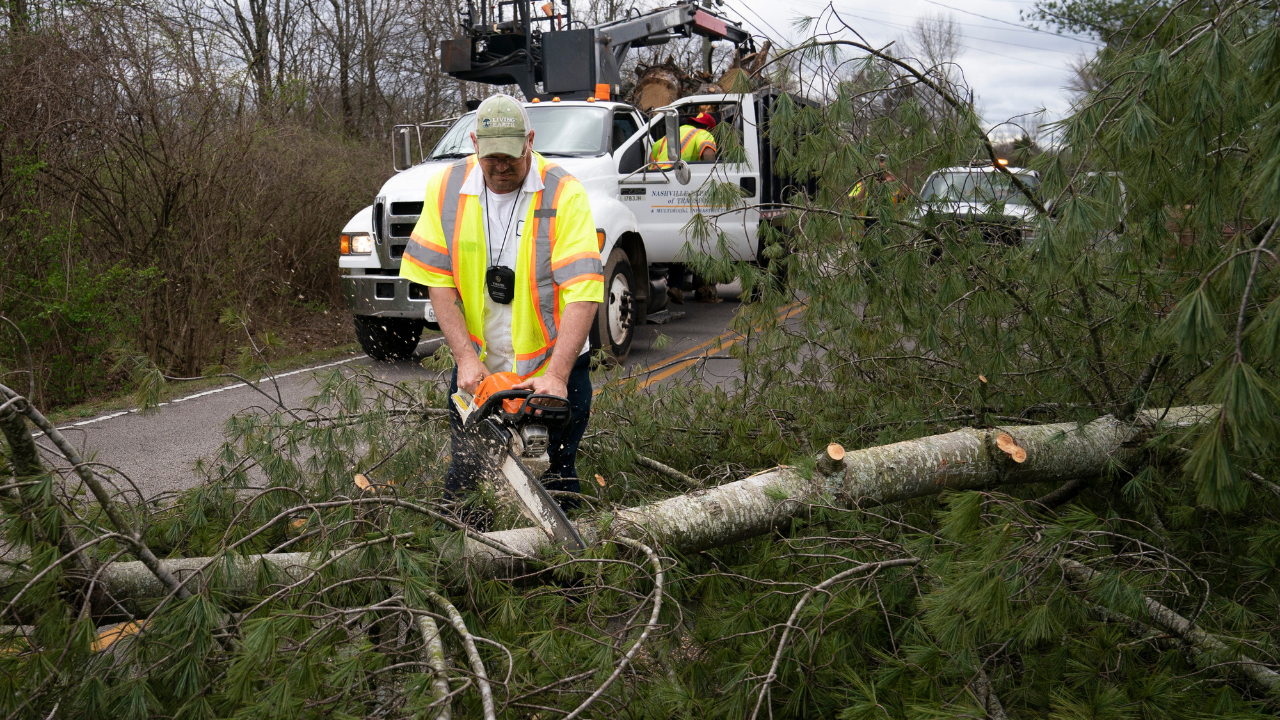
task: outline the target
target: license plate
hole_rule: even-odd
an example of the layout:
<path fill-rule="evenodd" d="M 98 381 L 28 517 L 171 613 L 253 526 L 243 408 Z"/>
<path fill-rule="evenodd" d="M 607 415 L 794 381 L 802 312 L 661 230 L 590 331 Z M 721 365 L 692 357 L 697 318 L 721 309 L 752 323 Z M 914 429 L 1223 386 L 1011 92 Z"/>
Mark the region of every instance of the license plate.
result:
<path fill-rule="evenodd" d="M 429 301 L 425 305 L 425 317 L 426 321 L 431 322 L 437 322 L 436 314 L 432 305 Z"/>

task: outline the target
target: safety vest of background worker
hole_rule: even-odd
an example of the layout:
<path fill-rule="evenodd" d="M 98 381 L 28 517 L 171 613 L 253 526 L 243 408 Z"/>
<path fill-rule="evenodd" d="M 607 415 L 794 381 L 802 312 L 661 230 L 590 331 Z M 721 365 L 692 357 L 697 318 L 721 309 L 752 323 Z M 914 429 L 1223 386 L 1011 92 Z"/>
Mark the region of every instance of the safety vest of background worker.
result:
<path fill-rule="evenodd" d="M 890 200 L 895 204 L 906 200 L 911 194 L 911 190 L 894 175 L 887 167 L 888 155 L 881 154 L 876 157 L 880 169 L 871 178 L 871 183 L 882 185 L 889 189 Z M 868 195 L 868 188 L 860 179 L 849 193 L 849 198 L 858 202 L 866 199 Z"/>
<path fill-rule="evenodd" d="M 585 189 L 574 177 L 533 151 L 534 132 L 522 104 L 507 95 L 496 95 L 484 101 L 476 111 L 475 154 L 449 166 L 428 180 L 423 210 L 403 256 L 399 275 L 428 287 L 435 315 L 457 364 L 449 395 L 460 387 L 474 395 L 480 382 L 491 373 L 512 371 L 521 376 L 516 388 L 569 399 L 572 423 L 551 432 L 548 451 L 551 463 L 542 483 L 548 489 L 577 493 L 576 452 L 589 420 L 591 395 L 588 336 L 604 294 L 600 251 Z M 460 414 L 450 402 L 451 461 L 445 487 L 449 493 L 473 487 L 485 460 L 463 428 Z"/>
<path fill-rule="evenodd" d="M 679 126 L 680 159 L 686 162 L 695 162 L 699 161 L 710 162 L 714 161 L 717 153 L 717 146 L 713 136 L 709 130 L 715 127 L 716 121 L 709 113 L 703 112 L 689 119 L 689 124 Z M 651 156 L 652 161 L 662 166 L 668 161 L 667 152 L 667 140 L 665 135 L 653 145 Z"/>

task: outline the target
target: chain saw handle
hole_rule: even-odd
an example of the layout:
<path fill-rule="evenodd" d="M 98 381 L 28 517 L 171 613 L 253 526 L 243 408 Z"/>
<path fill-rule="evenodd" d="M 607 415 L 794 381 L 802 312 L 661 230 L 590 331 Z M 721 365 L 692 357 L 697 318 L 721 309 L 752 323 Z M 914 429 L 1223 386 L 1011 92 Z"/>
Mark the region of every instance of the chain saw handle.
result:
<path fill-rule="evenodd" d="M 550 427 L 559 427 L 567 424 L 573 419 L 568 399 L 553 395 L 535 393 L 529 390 L 505 390 L 490 394 L 465 420 L 464 427 L 469 428 L 485 419 L 492 417 L 506 424 L 517 426 L 528 423 L 541 424 Z"/>
<path fill-rule="evenodd" d="M 493 418 L 507 425 L 539 424 L 550 427 L 558 427 L 568 424 L 572 418 L 571 409 L 567 398 L 547 394 L 535 393 L 531 390 L 513 388 L 521 380 L 515 373 L 506 372 L 489 375 L 481 383 L 474 398 L 458 393 L 454 400 L 464 420 L 464 428 L 470 429 L 483 420 Z"/>

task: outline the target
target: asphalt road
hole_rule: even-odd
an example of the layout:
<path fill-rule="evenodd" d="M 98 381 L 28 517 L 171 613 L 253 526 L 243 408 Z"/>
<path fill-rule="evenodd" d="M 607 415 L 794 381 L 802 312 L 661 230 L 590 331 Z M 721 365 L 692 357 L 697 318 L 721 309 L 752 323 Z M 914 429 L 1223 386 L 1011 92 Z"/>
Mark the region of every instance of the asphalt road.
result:
<path fill-rule="evenodd" d="M 237 413 L 272 404 L 249 385 L 238 384 L 196 393 L 162 405 L 156 412 L 144 415 L 129 410 L 60 426 L 62 433 L 79 448 L 86 460 L 108 465 L 129 478 L 145 497 L 192 487 L 198 482 L 193 468 L 197 459 L 211 457 L 222 442 L 225 421 Z M 683 306 L 671 305 L 672 310 L 685 313 L 684 317 L 661 325 L 644 324 L 638 331 L 626 366 L 628 374 L 638 374 L 643 385 L 661 383 L 685 373 L 697 363 L 703 363 L 712 382 L 726 382 L 732 378 L 737 362 L 725 360 L 710 362 L 702 358 L 723 354 L 738 338 L 726 328 L 739 306 L 736 286 L 720 286 L 720 303 L 686 302 Z M 422 341 L 413 360 L 381 364 L 361 355 L 277 376 L 276 380 L 283 403 L 292 407 L 301 406 L 314 391 L 314 371 L 334 366 L 365 366 L 381 378 L 393 382 L 431 376 L 420 365 L 420 360 L 434 352 L 443 338 L 437 337 Z M 266 380 L 258 387 L 274 396 L 277 388 Z M 660 333 L 668 339 L 658 342 Z"/>

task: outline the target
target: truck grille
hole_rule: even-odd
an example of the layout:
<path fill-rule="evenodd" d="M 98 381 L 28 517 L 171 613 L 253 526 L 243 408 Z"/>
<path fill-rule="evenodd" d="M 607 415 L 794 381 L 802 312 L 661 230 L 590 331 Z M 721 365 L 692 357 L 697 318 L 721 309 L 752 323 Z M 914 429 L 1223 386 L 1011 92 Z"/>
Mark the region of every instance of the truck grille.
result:
<path fill-rule="evenodd" d="M 390 206 L 390 214 L 396 216 L 419 215 L 423 207 L 423 202 L 393 202 Z"/>
<path fill-rule="evenodd" d="M 391 238 L 406 238 L 410 236 L 416 223 L 390 223 L 389 234 Z"/>
<path fill-rule="evenodd" d="M 404 244 L 390 245 L 390 258 L 395 259 L 402 258 L 406 247 Z"/>

